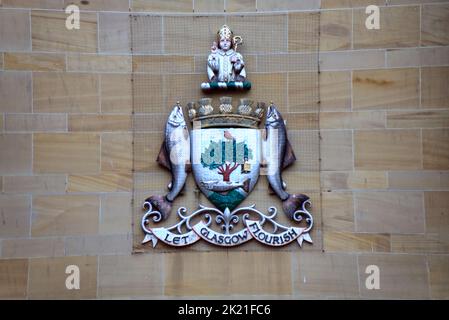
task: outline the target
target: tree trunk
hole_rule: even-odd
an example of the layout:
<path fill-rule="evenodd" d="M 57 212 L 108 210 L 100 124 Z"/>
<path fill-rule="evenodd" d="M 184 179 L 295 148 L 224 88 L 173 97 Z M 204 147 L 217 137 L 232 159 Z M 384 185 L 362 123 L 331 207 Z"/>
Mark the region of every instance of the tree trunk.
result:
<path fill-rule="evenodd" d="M 231 165 L 227 163 L 218 168 L 218 174 L 222 175 L 223 177 L 223 181 L 228 182 L 230 181 L 230 176 L 233 171 L 236 170 L 239 165 L 240 164 L 236 163 L 231 168 Z"/>
<path fill-rule="evenodd" d="M 223 181 L 228 182 L 230 181 L 230 173 L 232 172 L 228 171 L 225 171 L 223 174 Z"/>

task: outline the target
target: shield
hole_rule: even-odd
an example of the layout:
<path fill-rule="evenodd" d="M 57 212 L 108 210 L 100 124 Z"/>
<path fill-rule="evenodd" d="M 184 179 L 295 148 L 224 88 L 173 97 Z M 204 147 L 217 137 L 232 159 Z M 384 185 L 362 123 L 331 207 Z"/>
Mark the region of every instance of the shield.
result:
<path fill-rule="evenodd" d="M 196 183 L 204 195 L 219 209 L 223 211 L 227 208 L 232 211 L 235 208 L 246 198 L 256 185 L 260 173 L 261 153 L 261 135 L 259 129 L 239 128 L 208 128 L 204 129 L 193 129 L 191 133 L 192 169 Z"/>

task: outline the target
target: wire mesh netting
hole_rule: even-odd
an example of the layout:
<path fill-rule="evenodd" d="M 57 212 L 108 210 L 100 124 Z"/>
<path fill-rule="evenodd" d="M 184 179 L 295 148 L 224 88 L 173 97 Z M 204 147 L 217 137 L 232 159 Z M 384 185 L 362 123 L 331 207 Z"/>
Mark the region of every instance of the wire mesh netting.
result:
<path fill-rule="evenodd" d="M 141 245 L 144 235 L 140 225 L 144 211 L 142 207 L 144 199 L 153 194 L 165 195 L 171 178 L 170 173 L 155 162 L 163 140 L 165 123 L 173 105 L 178 101 L 185 108 L 188 102 L 197 101 L 203 97 L 213 98 L 213 105 L 218 105 L 220 96 L 231 96 L 235 107 L 242 98 L 252 99 L 256 102 L 274 103 L 287 121 L 288 137 L 296 153 L 297 161 L 282 174 L 287 184 L 287 191 L 291 193 L 304 193 L 310 196 L 312 203 L 311 213 L 314 217 L 314 227 L 311 233 L 315 245 L 303 247 L 303 250 L 322 250 L 321 224 L 319 110 L 319 69 L 318 64 L 320 12 L 295 12 L 274 14 L 176 15 L 154 15 L 136 14 L 130 15 L 131 41 L 133 65 L 132 83 L 133 101 L 133 245 L 134 252 L 177 250 L 159 242 L 157 247 L 153 249 L 150 244 Z M 248 80 L 252 83 L 251 91 L 208 93 L 201 92 L 200 83 L 207 81 L 206 61 L 218 29 L 225 23 L 233 30 L 234 34 L 242 37 L 244 42 L 237 50 L 243 55 Z M 199 190 L 190 174 L 184 192 L 174 202 L 172 213 L 166 221 L 159 223 L 160 226 L 171 226 L 178 221 L 177 211 L 178 207 L 186 207 L 188 212 L 197 209 L 199 204 L 213 206 Z M 286 226 L 292 224 L 282 213 L 280 200 L 268 192 L 268 183 L 262 175 L 255 188 L 240 206 L 256 205 L 263 213 L 271 206 L 279 207 L 278 221 Z M 186 250 L 226 250 L 201 241 Z M 264 246 L 256 241 L 251 241 L 233 250 L 264 250 Z M 298 250 L 297 244 L 290 244 L 280 250 Z"/>

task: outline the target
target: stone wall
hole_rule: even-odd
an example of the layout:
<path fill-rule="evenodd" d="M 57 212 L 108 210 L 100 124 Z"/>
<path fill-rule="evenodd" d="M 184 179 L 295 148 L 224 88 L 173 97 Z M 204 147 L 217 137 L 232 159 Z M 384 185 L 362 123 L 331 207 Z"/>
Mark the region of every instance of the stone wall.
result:
<path fill-rule="evenodd" d="M 449 298 L 449 3 L 432 0 L 282 0 L 183 0 L 179 1 L 111 0 L 70 1 L 66 0 L 0 0 L 0 297 L 5 298 L 170 298 L 174 297 L 387 298 Z M 275 27 L 282 23 L 291 25 L 285 38 L 289 51 L 302 44 L 295 41 L 295 22 L 311 11 L 320 11 L 320 116 L 294 104 L 304 91 L 288 85 L 301 80 L 301 76 L 286 67 L 286 61 L 274 53 L 269 57 L 248 45 L 250 77 L 256 87 L 285 109 L 290 129 L 319 128 L 319 176 L 305 176 L 301 169 L 288 175 L 289 188 L 300 187 L 301 178 L 317 182 L 321 196 L 315 246 L 302 249 L 205 250 L 149 251 L 143 254 L 133 254 L 133 218 L 131 202 L 133 186 L 132 71 L 154 69 L 154 115 L 150 123 L 155 151 L 159 148 L 167 109 L 180 93 L 167 91 L 160 65 L 198 75 L 198 78 L 167 76 L 180 81 L 189 79 L 198 86 L 203 71 L 195 68 L 203 48 L 181 56 L 156 50 L 155 56 L 145 61 L 133 58 L 130 51 L 129 11 L 180 15 L 189 20 L 196 13 L 233 19 L 240 16 L 269 14 L 279 20 L 265 22 Z M 64 8 L 72 2 L 81 7 L 81 30 L 74 32 L 66 30 Z M 381 30 L 371 32 L 365 28 L 365 5 L 381 5 Z M 73 264 L 81 268 L 81 290 L 68 291 L 65 286 L 65 267 Z M 369 264 L 380 267 L 380 290 L 367 290 L 365 269 Z M 152 163 L 155 191 L 165 187 L 167 176 Z M 174 29 L 169 35 L 174 49 L 183 42 Z M 185 102 L 192 91 L 185 91 L 181 96 Z M 200 49 L 204 44 L 202 38 L 195 38 Z M 282 93 L 272 90 L 274 86 L 286 89 Z M 300 134 L 295 148 L 301 152 Z"/>

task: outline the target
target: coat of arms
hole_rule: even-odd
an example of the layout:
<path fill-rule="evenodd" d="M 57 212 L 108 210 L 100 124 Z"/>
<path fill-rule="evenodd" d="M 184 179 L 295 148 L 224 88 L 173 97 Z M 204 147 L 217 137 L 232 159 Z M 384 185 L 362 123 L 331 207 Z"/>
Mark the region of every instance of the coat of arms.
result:
<path fill-rule="evenodd" d="M 214 106 L 211 98 L 203 98 L 197 102 L 191 102 L 185 107 L 193 129 L 188 128 L 183 109 L 179 102 L 173 108 L 166 123 L 165 138 L 157 159 L 158 163 L 170 171 L 172 176 L 166 195 L 152 195 L 145 200 L 143 206 L 146 211 L 142 219 L 141 225 L 146 235 L 142 243 L 152 242 L 154 247 L 160 241 L 172 246 L 185 246 L 190 245 L 202 239 L 215 245 L 231 247 L 242 244 L 253 239 L 269 246 L 284 246 L 296 240 L 301 247 L 303 240 L 312 243 L 309 233 L 313 225 L 313 219 L 308 209 L 311 205 L 309 197 L 303 194 L 290 194 L 282 178 L 282 171 L 297 159 L 288 139 L 286 125 L 274 102 L 267 107 L 263 102 L 255 103 L 248 99 L 242 99 L 237 107 L 233 106 L 231 97 L 221 97 L 218 105 Z M 236 38 L 227 26 L 223 26 L 217 34 L 218 47 L 223 53 L 221 57 L 210 55 L 208 61 L 208 73 L 211 81 L 209 85 L 203 84 L 203 89 L 226 89 L 247 88 L 251 85 L 246 79 L 242 55 L 236 53 L 236 45 L 242 43 L 242 38 Z M 180 219 L 175 225 L 167 227 L 157 227 L 157 223 L 165 220 L 172 211 L 173 203 L 184 187 L 187 177 L 191 172 L 199 189 L 215 207 L 201 206 L 189 215 L 186 208 L 181 207 L 176 211 Z M 255 187 L 261 175 L 266 177 L 271 190 L 282 201 L 282 212 L 296 225 L 290 226 L 281 224 L 275 220 L 279 210 L 274 206 L 269 208 L 267 215 L 261 211 L 255 205 L 239 207 Z"/>

